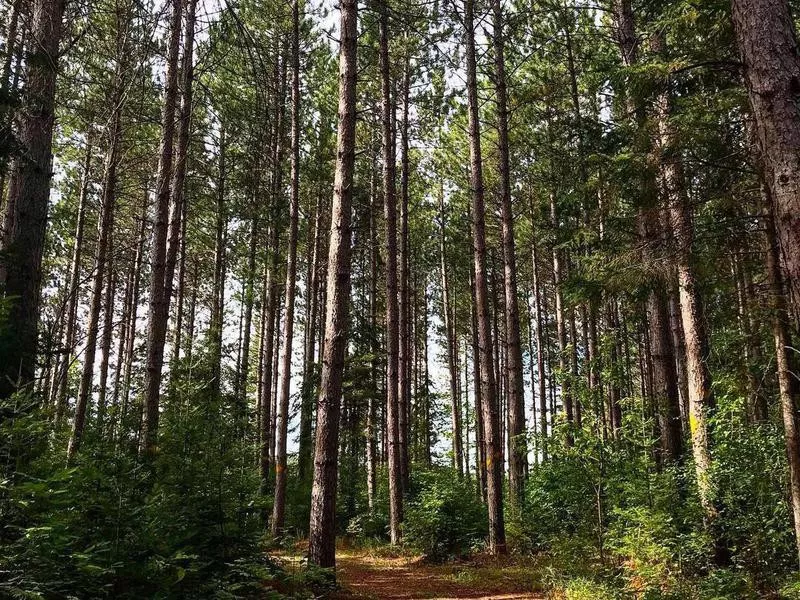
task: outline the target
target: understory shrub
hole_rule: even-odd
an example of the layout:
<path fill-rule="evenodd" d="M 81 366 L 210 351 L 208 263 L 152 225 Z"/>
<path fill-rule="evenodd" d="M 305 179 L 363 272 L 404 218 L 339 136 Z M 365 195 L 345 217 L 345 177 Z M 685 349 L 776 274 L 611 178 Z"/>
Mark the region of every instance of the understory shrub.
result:
<path fill-rule="evenodd" d="M 438 562 L 469 552 L 479 546 L 485 538 L 488 525 L 486 510 L 477 496 L 475 487 L 462 479 L 451 469 L 435 469 L 425 472 L 419 472 L 415 474 L 413 494 L 408 504 L 403 525 L 404 540 L 407 544 L 423 553 L 428 560 Z"/>

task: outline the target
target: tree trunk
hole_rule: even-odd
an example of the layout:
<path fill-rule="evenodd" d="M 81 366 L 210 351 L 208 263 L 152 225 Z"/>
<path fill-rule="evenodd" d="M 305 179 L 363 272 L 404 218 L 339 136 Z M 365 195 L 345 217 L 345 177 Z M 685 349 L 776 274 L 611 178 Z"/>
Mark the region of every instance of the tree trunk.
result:
<path fill-rule="evenodd" d="M 655 280 L 649 290 L 647 302 L 648 332 L 652 354 L 652 384 L 653 400 L 658 410 L 661 452 L 667 460 L 678 460 L 681 449 L 680 415 L 676 365 L 670 325 L 668 304 L 664 281 Z M 637 231 L 642 240 L 642 259 L 646 266 L 658 261 L 657 250 L 663 246 L 664 237 L 657 197 L 656 183 L 652 174 L 644 172 L 641 178 L 641 202 L 637 216 Z M 638 40 L 636 36 L 635 22 L 630 0 L 614 0 L 613 5 L 617 41 L 624 66 L 630 67 L 638 64 Z M 644 104 L 638 96 L 630 94 L 627 101 L 629 111 L 636 121 L 637 128 L 643 128 L 645 119 Z"/>
<path fill-rule="evenodd" d="M 391 81 L 388 44 L 388 8 L 383 1 L 380 6 L 380 61 L 382 102 L 381 113 L 384 212 L 386 239 L 386 354 L 387 358 L 386 379 L 387 386 L 386 405 L 388 446 L 389 508 L 389 527 L 391 544 L 399 544 L 401 535 L 400 524 L 403 518 L 403 495 L 401 429 L 405 426 L 401 419 L 403 397 L 401 384 L 409 375 L 402 369 L 404 357 L 400 356 L 404 333 L 400 328 L 404 323 L 401 312 L 405 309 L 402 299 L 403 290 L 398 290 L 397 223 L 396 217 L 395 160 L 393 133 L 392 129 L 394 108 L 391 96 Z M 403 278 L 402 261 L 399 266 Z"/>
<path fill-rule="evenodd" d="M 800 318 L 800 112 L 797 105 L 798 87 L 800 80 L 800 58 L 793 19 L 788 0 L 731 0 L 735 36 L 744 67 L 744 80 L 755 120 L 755 134 L 763 156 L 764 170 L 774 204 L 776 230 L 782 263 L 785 271 L 785 284 L 795 321 L 795 329 Z"/>
<path fill-rule="evenodd" d="M 92 394 L 95 359 L 104 281 L 107 257 L 113 228 L 116 197 L 117 171 L 121 139 L 121 97 L 122 87 L 121 82 L 116 81 L 117 91 L 112 100 L 113 109 L 110 128 L 108 134 L 108 148 L 106 158 L 95 261 L 95 269 L 93 278 L 83 365 L 71 436 L 68 444 L 67 455 L 68 462 L 72 461 L 79 449 L 83 436 L 88 405 Z"/>
<path fill-rule="evenodd" d="M 238 421 L 239 435 L 244 437 L 247 420 L 247 386 L 249 378 L 250 346 L 255 287 L 256 267 L 256 258 L 259 236 L 259 220 L 256 213 L 252 219 L 248 253 L 247 272 L 247 279 L 244 292 L 245 296 L 243 300 L 244 314 L 242 329 L 241 359 L 239 367 L 236 403 L 236 417 Z M 258 210 L 253 206 L 254 213 Z M 256 186 L 256 195 L 258 192 L 258 186 Z"/>
<path fill-rule="evenodd" d="M 273 537 L 277 537 L 284 528 L 287 475 L 286 469 L 289 410 L 289 400 L 294 323 L 294 310 L 296 282 L 299 207 L 300 163 L 300 72 L 299 45 L 299 0 L 292 0 L 292 22 L 291 61 L 292 65 L 291 102 L 291 167 L 290 218 L 285 285 L 284 322 L 278 407 L 278 443 L 276 451 L 276 488 L 271 532 Z"/>
<path fill-rule="evenodd" d="M 489 512 L 489 550 L 493 553 L 506 553 L 502 489 L 503 450 L 499 438 L 498 406 L 497 402 L 486 268 L 486 245 L 484 196 L 477 89 L 477 73 L 474 22 L 474 0 L 464 0 L 464 23 L 466 34 L 467 87 L 470 154 L 470 167 L 471 205 L 476 309 L 481 389 L 487 472 L 487 501 Z"/>
<path fill-rule="evenodd" d="M 411 419 L 412 378 L 414 346 L 412 334 L 410 268 L 409 207 L 409 109 L 410 74 L 409 57 L 407 51 L 404 58 L 402 92 L 401 164 L 400 234 L 398 256 L 399 281 L 398 288 L 398 327 L 399 331 L 398 390 L 399 403 L 398 420 L 402 492 L 407 492 L 410 485 L 410 470 L 409 443 Z"/>
<path fill-rule="evenodd" d="M 338 432 L 350 290 L 350 232 L 352 188 L 355 153 L 356 93 L 357 12 L 357 0 L 340 0 L 341 22 L 340 28 L 339 115 L 334 192 L 332 207 L 328 264 L 325 339 L 323 354 L 321 383 L 318 403 L 315 448 L 315 465 L 312 491 L 309 536 L 309 562 L 325 568 L 335 567 L 335 503 L 336 497 Z"/>
<path fill-rule="evenodd" d="M 136 253 L 134 263 L 134 277 L 131 304 L 131 310 L 127 326 L 125 357 L 125 370 L 123 380 L 123 392 L 120 422 L 124 422 L 128 410 L 131 388 L 131 379 L 136 339 L 136 330 L 141 284 L 142 266 L 143 262 L 147 215 L 149 204 L 149 191 L 145 182 L 141 213 L 139 223 Z"/>
<path fill-rule="evenodd" d="M 323 198 L 319 197 L 316 203 L 313 227 L 313 243 L 310 238 L 311 254 L 307 277 L 306 304 L 306 324 L 304 358 L 303 385 L 301 405 L 298 462 L 298 478 L 302 481 L 306 481 L 311 471 L 312 437 L 314 402 L 316 387 L 315 351 L 316 347 L 318 313 L 319 309 L 319 285 L 320 257 L 322 249 L 322 224 Z M 377 251 L 374 236 L 378 234 L 374 231 L 371 240 Z M 371 220 L 375 215 L 371 213 Z"/>
<path fill-rule="evenodd" d="M 460 477 L 464 475 L 461 416 L 458 387 L 458 380 L 459 376 L 456 363 L 458 350 L 454 334 L 454 326 L 451 314 L 446 246 L 446 221 L 443 182 L 439 185 L 440 253 L 440 262 L 442 289 L 442 310 L 445 332 L 445 340 L 450 381 L 451 405 L 451 415 L 453 446 L 453 464 Z"/>
<path fill-rule="evenodd" d="M 717 515 L 717 494 L 712 472 L 712 458 L 709 420 L 713 413 L 715 404 L 707 360 L 709 352 L 708 338 L 705 331 L 701 300 L 692 261 L 693 233 L 691 207 L 686 191 L 680 156 L 671 121 L 671 95 L 668 79 L 658 96 L 656 106 L 663 193 L 668 203 L 674 240 L 680 309 L 685 342 L 687 379 L 689 406 L 689 422 L 698 488 L 707 524 L 710 528 Z M 666 43 L 662 34 L 656 34 L 652 40 L 652 49 L 661 55 L 666 55 Z M 717 559 L 721 561 L 725 550 L 716 532 L 712 530 L 716 545 Z"/>
<path fill-rule="evenodd" d="M 100 375 L 98 389 L 97 429 L 103 436 L 106 425 L 109 363 L 113 331 L 114 301 L 117 282 L 113 253 L 110 252 L 106 264 L 105 293 L 103 303 L 103 325 L 101 343 L 101 358 L 99 367 Z M 109 249 L 113 249 L 113 232 L 109 238 Z"/>
<path fill-rule="evenodd" d="M 789 468 L 789 482 L 792 514 L 798 560 L 800 560 L 800 429 L 798 421 L 798 407 L 800 403 L 800 384 L 795 374 L 798 370 L 790 332 L 788 310 L 786 300 L 786 291 L 781 275 L 779 249 L 772 210 L 773 205 L 768 184 L 762 182 L 762 196 L 763 200 L 762 221 L 766 235 L 766 265 L 772 314 L 772 325 L 776 354 L 776 364 L 786 449 Z"/>
<path fill-rule="evenodd" d="M 381 403 L 379 386 L 380 374 L 380 346 L 378 336 L 379 329 L 378 312 L 378 275 L 379 249 L 377 219 L 377 167 L 373 158 L 371 167 L 369 217 L 370 276 L 369 283 L 370 337 L 370 350 L 372 357 L 370 368 L 372 388 L 368 399 L 366 433 L 366 460 L 368 505 L 371 513 L 374 509 L 377 490 L 377 437 L 376 433 L 377 425 L 377 408 Z"/>
<path fill-rule="evenodd" d="M 33 382 L 35 376 L 42 264 L 52 171 L 52 146 L 57 70 L 65 0 L 32 0 L 30 8 L 30 36 L 22 106 L 18 113 L 17 142 L 25 153 L 14 161 L 7 198 L 5 221 L 2 233 L 2 261 L 0 265 L 0 286 L 9 302 L 4 339 L 0 339 L 0 398 L 8 398 L 16 389 L 27 389 Z"/>
<path fill-rule="evenodd" d="M 493 0 L 494 26 L 493 42 L 495 63 L 495 82 L 497 98 L 497 118 L 500 182 L 500 198 L 504 276 L 505 320 L 508 386 L 509 460 L 509 491 L 512 503 L 516 509 L 520 509 L 524 498 L 524 476 L 527 460 L 527 442 L 525 436 L 525 423 L 523 371 L 517 284 L 513 214 L 511 202 L 511 189 L 509 155 L 508 117 L 503 28 L 503 11 L 501 0 Z"/>
<path fill-rule="evenodd" d="M 57 428 L 61 423 L 66 409 L 69 373 L 75 348 L 75 335 L 81 267 L 81 260 L 83 248 L 87 197 L 90 180 L 92 149 L 91 141 L 88 141 L 85 153 L 76 221 L 76 230 L 70 269 L 70 278 L 68 290 L 68 303 L 66 313 L 66 324 L 64 340 L 64 354 L 58 375 L 58 380 L 56 388 L 56 401 L 55 421 Z"/>
<path fill-rule="evenodd" d="M 146 370 L 144 390 L 142 433 L 140 443 L 140 454 L 150 455 L 156 451 L 159 410 L 161 375 L 169 300 L 166 296 L 165 281 L 167 270 L 167 238 L 169 226 L 169 212 L 171 193 L 170 182 L 173 170 L 173 157 L 175 130 L 175 119 L 178 101 L 178 66 L 182 20 L 181 0 L 172 0 L 164 100 L 162 110 L 162 130 L 156 191 L 155 216 L 151 246 L 151 271 L 146 352 Z"/>

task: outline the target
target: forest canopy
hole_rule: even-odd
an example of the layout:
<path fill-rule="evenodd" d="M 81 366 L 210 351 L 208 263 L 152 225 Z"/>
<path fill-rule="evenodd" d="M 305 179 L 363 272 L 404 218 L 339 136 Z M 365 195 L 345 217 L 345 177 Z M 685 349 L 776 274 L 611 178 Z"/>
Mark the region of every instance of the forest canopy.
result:
<path fill-rule="evenodd" d="M 3 0 L 0 14 L 0 598 L 356 598 L 461 597 L 474 587 L 490 598 L 800 598 L 800 62 L 794 1 L 767 0 Z M 396 595 L 414 579 L 412 595 Z M 382 585 L 373 575 L 394 572 Z"/>

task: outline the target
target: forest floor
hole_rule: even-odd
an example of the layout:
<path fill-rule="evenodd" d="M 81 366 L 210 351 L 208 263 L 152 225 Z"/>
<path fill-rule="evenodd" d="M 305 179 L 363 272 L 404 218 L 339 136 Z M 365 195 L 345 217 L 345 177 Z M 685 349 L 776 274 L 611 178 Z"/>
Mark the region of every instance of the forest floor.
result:
<path fill-rule="evenodd" d="M 386 548 L 368 549 L 337 549 L 337 580 L 341 587 L 332 597 L 336 600 L 514 600 L 542 600 L 546 597 L 540 580 L 532 566 L 510 559 L 501 559 L 479 556 L 466 560 L 439 565 L 429 564 L 419 556 L 398 553 Z M 298 559 L 284 555 L 283 559 Z"/>

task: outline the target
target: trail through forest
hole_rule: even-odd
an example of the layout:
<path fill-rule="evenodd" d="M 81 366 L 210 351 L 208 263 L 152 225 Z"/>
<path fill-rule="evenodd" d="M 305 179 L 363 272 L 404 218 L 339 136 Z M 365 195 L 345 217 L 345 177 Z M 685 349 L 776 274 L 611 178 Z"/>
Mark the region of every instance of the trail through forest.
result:
<path fill-rule="evenodd" d="M 465 562 L 458 561 L 440 565 L 426 563 L 421 556 L 386 553 L 367 549 L 336 549 L 336 572 L 340 590 L 333 596 L 338 600 L 414 600 L 418 599 L 441 600 L 539 600 L 546 597 L 537 591 L 542 587 L 531 565 L 488 557 L 477 557 Z M 284 556 L 280 558 L 289 563 L 300 562 L 301 556 Z"/>
<path fill-rule="evenodd" d="M 455 600 L 459 599 L 508 600 L 538 599 L 545 597 L 524 588 L 530 588 L 530 583 L 517 580 L 512 573 L 503 576 L 499 568 L 491 568 L 475 564 L 435 565 L 426 564 L 421 558 L 408 556 L 388 557 L 373 556 L 363 551 L 339 551 L 337 555 L 337 576 L 344 589 L 352 594 L 344 598 L 372 598 L 380 600 L 409 600 L 418 599 Z"/>

